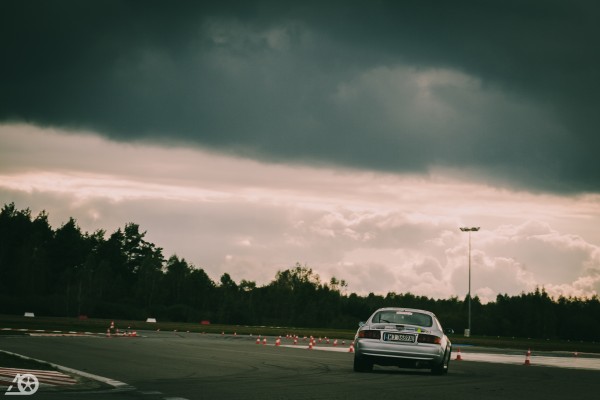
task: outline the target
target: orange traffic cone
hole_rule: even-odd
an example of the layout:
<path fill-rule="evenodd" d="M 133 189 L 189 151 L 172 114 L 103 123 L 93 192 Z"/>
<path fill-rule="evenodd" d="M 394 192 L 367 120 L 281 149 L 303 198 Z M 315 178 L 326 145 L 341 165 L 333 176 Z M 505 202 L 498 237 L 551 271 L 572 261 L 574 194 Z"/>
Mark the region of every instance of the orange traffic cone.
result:
<path fill-rule="evenodd" d="M 457 361 L 461 361 L 462 359 L 460 348 L 458 348 L 458 350 L 457 355 L 455 360 Z"/>
<path fill-rule="evenodd" d="M 266 345 L 267 343 L 267 338 L 264 338 L 263 341 L 263 345 Z"/>
<path fill-rule="evenodd" d="M 350 353 L 354 353 L 354 347 L 352 343 L 351 343 L 349 347 L 349 351 Z"/>
<path fill-rule="evenodd" d="M 110 329 L 111 328 L 107 329 L 107 337 L 111 337 L 111 334 Z"/>
<path fill-rule="evenodd" d="M 313 350 L 313 343 L 311 340 L 309 343 L 308 350 Z"/>
<path fill-rule="evenodd" d="M 294 338 L 293 344 L 296 345 L 298 344 L 298 339 L 296 338 Z"/>
<path fill-rule="evenodd" d="M 526 354 L 526 358 L 524 364 L 525 365 L 531 365 L 531 359 L 530 361 L 531 355 L 531 351 L 529 348 Z"/>
<path fill-rule="evenodd" d="M 338 341 L 336 338 L 333 343 L 333 345 L 334 347 L 338 345 Z"/>
<path fill-rule="evenodd" d="M 256 344 L 260 344 L 260 338 L 257 338 L 256 340 Z"/>
<path fill-rule="evenodd" d="M 281 342 L 281 340 L 279 337 L 277 340 L 276 338 L 275 345 L 276 346 L 280 346 Z"/>

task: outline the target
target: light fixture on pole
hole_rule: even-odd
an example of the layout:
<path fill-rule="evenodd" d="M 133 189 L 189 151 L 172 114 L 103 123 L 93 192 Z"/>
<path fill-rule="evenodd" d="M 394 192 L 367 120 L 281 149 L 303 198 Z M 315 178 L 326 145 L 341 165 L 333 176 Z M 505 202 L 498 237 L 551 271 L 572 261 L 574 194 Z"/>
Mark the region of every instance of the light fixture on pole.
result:
<path fill-rule="evenodd" d="M 465 336 L 469 338 L 471 331 L 471 232 L 479 231 L 480 227 L 461 227 L 460 230 L 464 232 L 469 232 L 468 259 L 468 328 L 465 332 Z"/>

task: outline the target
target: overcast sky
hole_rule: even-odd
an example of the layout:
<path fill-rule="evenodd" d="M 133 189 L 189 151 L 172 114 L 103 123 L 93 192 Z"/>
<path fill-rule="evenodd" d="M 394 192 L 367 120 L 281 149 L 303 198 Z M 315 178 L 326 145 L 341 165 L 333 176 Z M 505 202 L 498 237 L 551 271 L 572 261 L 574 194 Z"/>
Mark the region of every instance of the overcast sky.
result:
<path fill-rule="evenodd" d="M 80 1 L 2 1 L 0 12 L 0 202 L 47 212 L 55 229 L 74 216 L 84 231 L 114 230 L 130 222 L 138 223 L 150 241 L 202 268 L 217 282 L 222 273 L 266 285 L 279 270 L 306 263 L 326 281 L 332 276 L 348 281 L 348 292 L 367 293 L 408 292 L 438 298 L 466 295 L 468 236 L 459 226 L 481 226 L 472 236 L 473 292 L 485 300 L 543 287 L 552 295 L 592 296 L 600 291 L 600 96 L 600 5 L 592 1 L 242 1 L 238 2 Z"/>

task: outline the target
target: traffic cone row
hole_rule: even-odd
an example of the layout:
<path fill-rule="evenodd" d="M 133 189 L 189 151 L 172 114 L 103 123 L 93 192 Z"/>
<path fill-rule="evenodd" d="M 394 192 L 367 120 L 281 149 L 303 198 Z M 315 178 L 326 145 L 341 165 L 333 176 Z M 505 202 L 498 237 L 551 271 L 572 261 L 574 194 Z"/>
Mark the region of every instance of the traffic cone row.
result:
<path fill-rule="evenodd" d="M 334 347 L 337 347 L 340 342 L 336 338 L 332 341 L 329 337 L 317 338 L 304 336 L 301 340 L 304 341 L 308 340 L 309 344 L 308 349 L 311 350 L 319 343 L 323 343 L 324 340 L 326 344 L 330 344 Z M 298 335 L 287 334 L 284 338 L 288 340 L 292 340 L 293 345 L 297 345 L 300 338 Z M 257 337 L 255 344 L 260 344 L 267 345 L 267 337 L 263 338 L 260 333 Z M 282 336 L 279 336 L 275 342 L 275 346 L 281 346 L 282 340 Z M 354 352 L 353 342 L 351 342 L 348 352 Z M 346 345 L 346 341 L 342 339 L 341 343 L 344 347 Z M 221 336 L 225 336 L 225 332 L 221 331 Z M 232 336 L 237 336 L 237 332 L 233 332 Z M 107 335 L 110 336 L 110 331 L 107 331 Z M 111 323 L 111 327 L 114 327 L 114 323 Z M 460 359 L 460 355 L 459 355 L 457 359 Z M 253 336 L 251 333 L 249 336 Z"/>
<path fill-rule="evenodd" d="M 119 335 L 119 331 L 115 327 L 114 321 L 111 321 L 110 326 L 107 330 L 106 337 L 111 337 L 114 330 L 116 335 Z M 309 340 L 308 350 L 313 350 L 318 340 L 311 336 L 308 339 L 305 335 L 302 340 L 304 341 Z M 528 349 L 525 360 L 524 365 L 531 366 L 531 349 Z M 298 345 L 298 335 L 286 335 L 286 339 L 293 340 L 294 345 Z M 127 330 L 121 336 L 133 337 L 137 337 L 137 332 L 135 331 L 130 332 Z M 458 361 L 463 361 L 460 348 L 458 348 L 455 360 Z M 275 346 L 281 346 L 281 335 L 275 340 Z M 354 344 L 351 342 L 347 352 L 354 353 Z M 261 344 L 261 340 L 262 336 L 259 334 L 256 341 L 256 344 Z M 263 338 L 262 342 L 263 346 L 267 344 L 267 338 Z M 326 337 L 324 339 L 327 345 L 330 343 L 330 339 Z M 338 345 L 338 341 L 336 338 L 333 342 L 334 347 Z M 573 353 L 575 357 L 579 356 L 577 351 Z M 323 338 L 319 338 L 318 342 L 323 343 Z M 222 331 L 221 335 L 224 336 L 226 332 Z M 345 345 L 345 340 L 343 340 L 341 345 Z M 232 335 L 237 336 L 236 331 Z M 156 330 L 160 332 L 160 329 Z"/>
<path fill-rule="evenodd" d="M 317 343 L 317 339 L 312 336 L 311 335 L 309 339 L 305 336 L 302 340 L 309 340 L 308 351 L 309 350 L 313 350 Z M 267 345 L 267 337 L 262 338 L 262 335 L 259 334 L 256 339 L 255 343 L 258 345 Z M 297 345 L 299 337 L 296 335 L 291 335 L 287 334 L 285 338 L 289 340 L 293 340 L 293 345 Z M 275 346 L 281 346 L 282 338 L 280 335 L 275 341 Z M 354 353 L 354 346 L 352 342 L 351 342 L 347 352 Z M 137 332 L 133 331 L 135 332 L 130 333 L 126 332 L 123 336 L 137 336 Z M 319 342 L 322 343 L 324 339 L 329 345 L 330 339 L 326 337 L 324 338 L 318 338 Z M 336 348 L 340 342 L 336 339 L 334 339 L 332 345 Z M 107 331 L 107 337 L 111 335 L 109 328 Z M 226 332 L 222 331 L 221 335 L 224 336 Z M 343 340 L 341 345 L 345 345 L 345 340 Z M 233 335 L 235 336 L 238 334 L 234 331 Z M 460 353 L 459 355 L 457 359 L 460 359 Z"/>

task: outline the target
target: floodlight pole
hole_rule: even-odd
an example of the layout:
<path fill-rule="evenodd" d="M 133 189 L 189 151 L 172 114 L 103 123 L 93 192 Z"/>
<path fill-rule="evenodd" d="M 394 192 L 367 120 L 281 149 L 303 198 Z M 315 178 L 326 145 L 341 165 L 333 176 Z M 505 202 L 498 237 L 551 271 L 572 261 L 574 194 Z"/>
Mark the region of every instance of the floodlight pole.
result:
<path fill-rule="evenodd" d="M 471 232 L 479 231 L 480 227 L 461 227 L 460 230 L 464 232 L 468 232 L 469 236 L 468 243 L 468 337 L 471 333 Z"/>

